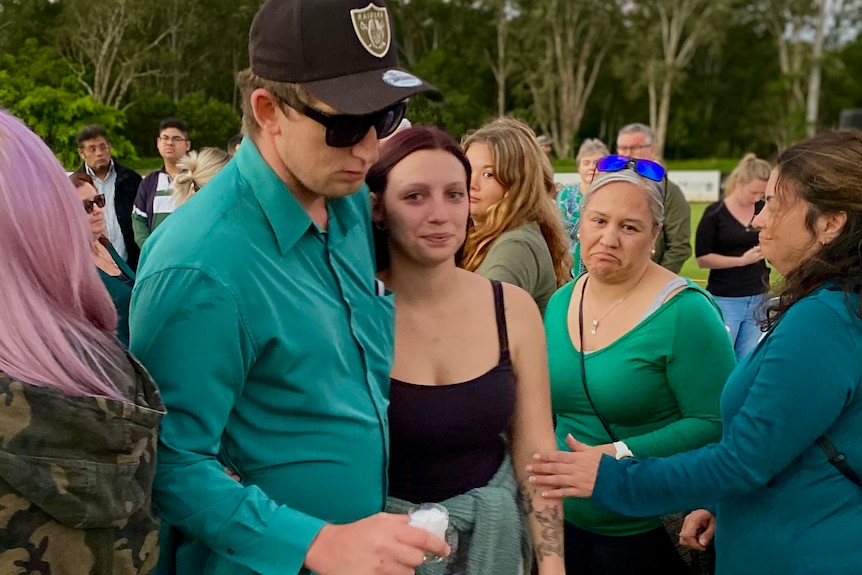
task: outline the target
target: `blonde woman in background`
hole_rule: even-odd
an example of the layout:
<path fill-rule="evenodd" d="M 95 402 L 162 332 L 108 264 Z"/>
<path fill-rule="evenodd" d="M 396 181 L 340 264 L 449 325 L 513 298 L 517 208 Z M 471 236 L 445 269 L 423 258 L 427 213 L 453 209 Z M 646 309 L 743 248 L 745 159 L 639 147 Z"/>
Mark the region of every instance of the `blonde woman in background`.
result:
<path fill-rule="evenodd" d="M 569 252 L 569 240 L 553 204 L 555 186 L 550 161 L 540 148 L 533 131 L 521 121 L 511 118 L 500 118 L 466 135 L 462 144 L 472 170 L 470 193 L 470 212 L 475 225 L 469 232 L 464 252 L 464 267 L 491 279 L 516 285 L 530 293 L 542 313 L 555 290 L 571 279 L 572 258 Z"/>
<path fill-rule="evenodd" d="M 230 160 L 229 154 L 218 148 L 209 147 L 196 151 L 190 151 L 177 161 L 177 167 L 182 171 L 173 179 L 169 194 L 169 198 L 173 205 L 170 210 L 157 212 L 152 215 L 152 226 L 149 234 L 143 239 L 148 240 L 152 233 L 177 209 L 214 177 Z"/>
<path fill-rule="evenodd" d="M 721 309 L 733 343 L 737 359 L 744 357 L 757 343 L 761 335 L 759 324 L 763 319 L 763 305 L 769 286 L 769 272 L 759 245 L 758 230 L 749 225 L 763 204 L 763 197 L 771 171 L 770 164 L 752 154 L 747 154 L 728 177 L 724 199 L 707 207 L 697 229 L 695 253 L 698 266 L 710 270 L 707 288 Z"/>
<path fill-rule="evenodd" d="M 180 206 L 212 179 L 230 160 L 230 155 L 223 150 L 213 147 L 207 147 L 197 151 L 191 151 L 178 162 L 178 166 L 184 171 L 175 178 L 173 196 L 176 207 Z"/>

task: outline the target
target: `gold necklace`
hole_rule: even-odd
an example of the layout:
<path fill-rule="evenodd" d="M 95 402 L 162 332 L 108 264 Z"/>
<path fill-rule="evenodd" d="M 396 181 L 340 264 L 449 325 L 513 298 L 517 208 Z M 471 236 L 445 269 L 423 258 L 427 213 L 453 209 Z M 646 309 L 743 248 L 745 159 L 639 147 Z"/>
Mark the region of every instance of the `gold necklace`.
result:
<path fill-rule="evenodd" d="M 95 249 L 95 262 L 97 267 L 109 275 L 115 275 L 111 272 L 115 271 L 120 272 L 122 271 L 114 260 L 109 251 L 103 245 L 99 244 Z"/>
<path fill-rule="evenodd" d="M 592 321 L 590 331 L 591 335 L 596 335 L 598 327 L 601 321 L 606 317 L 627 298 L 632 294 L 639 285 L 645 275 L 647 270 L 646 269 L 633 287 L 623 296 L 612 305 L 600 318 L 596 319 L 594 310 L 591 304 L 588 304 L 590 308 L 591 314 L 595 317 Z"/>

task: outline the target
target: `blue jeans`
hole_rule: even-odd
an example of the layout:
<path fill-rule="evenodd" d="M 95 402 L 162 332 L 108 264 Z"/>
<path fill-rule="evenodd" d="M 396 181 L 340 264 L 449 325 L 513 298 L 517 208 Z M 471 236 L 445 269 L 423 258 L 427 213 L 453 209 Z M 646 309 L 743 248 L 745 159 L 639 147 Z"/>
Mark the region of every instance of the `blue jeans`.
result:
<path fill-rule="evenodd" d="M 764 307 L 767 300 L 766 294 L 758 294 L 753 296 L 733 297 L 725 297 L 713 296 L 721 310 L 738 360 L 740 360 L 755 347 L 762 335 L 758 322 L 765 318 Z"/>

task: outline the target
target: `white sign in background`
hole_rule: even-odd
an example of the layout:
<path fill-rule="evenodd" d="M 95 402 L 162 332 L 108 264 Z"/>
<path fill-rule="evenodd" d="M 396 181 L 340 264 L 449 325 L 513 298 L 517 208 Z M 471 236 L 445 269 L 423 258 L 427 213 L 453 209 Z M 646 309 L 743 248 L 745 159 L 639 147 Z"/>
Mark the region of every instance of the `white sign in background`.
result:
<path fill-rule="evenodd" d="M 720 170 L 670 170 L 668 174 L 669 179 L 679 185 L 688 202 L 713 202 L 719 199 L 721 175 Z M 576 184 L 581 180 L 578 172 L 561 172 L 555 174 L 555 181 L 565 186 Z"/>

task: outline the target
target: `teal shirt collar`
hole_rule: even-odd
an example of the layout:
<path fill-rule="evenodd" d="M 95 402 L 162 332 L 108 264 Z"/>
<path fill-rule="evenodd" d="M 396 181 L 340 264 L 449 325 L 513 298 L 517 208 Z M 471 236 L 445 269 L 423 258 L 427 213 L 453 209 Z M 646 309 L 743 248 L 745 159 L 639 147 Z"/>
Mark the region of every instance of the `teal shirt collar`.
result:
<path fill-rule="evenodd" d="M 291 250 L 310 227 L 317 228 L 307 213 L 289 189 L 262 157 L 254 142 L 250 138 L 246 138 L 234 158 L 240 176 L 248 185 L 258 202 L 277 241 L 282 256 Z M 359 213 L 351 203 L 340 198 L 327 200 L 327 208 L 329 215 L 329 225 L 328 230 L 331 242 L 335 245 L 346 236 L 348 231 L 358 224 L 363 215 Z M 367 187 L 364 183 L 358 194 L 370 194 Z"/>

